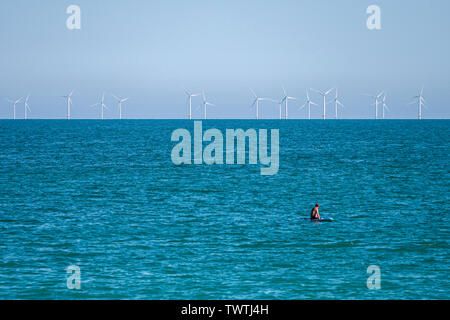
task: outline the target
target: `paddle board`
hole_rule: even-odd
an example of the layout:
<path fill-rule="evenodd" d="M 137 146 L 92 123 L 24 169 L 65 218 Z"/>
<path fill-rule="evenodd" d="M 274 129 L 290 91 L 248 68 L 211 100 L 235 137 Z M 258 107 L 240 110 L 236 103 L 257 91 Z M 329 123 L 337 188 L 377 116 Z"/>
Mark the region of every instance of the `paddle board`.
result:
<path fill-rule="evenodd" d="M 331 218 L 325 218 L 317 219 L 303 218 L 303 220 L 308 220 L 314 222 L 330 222 L 335 221 Z"/>

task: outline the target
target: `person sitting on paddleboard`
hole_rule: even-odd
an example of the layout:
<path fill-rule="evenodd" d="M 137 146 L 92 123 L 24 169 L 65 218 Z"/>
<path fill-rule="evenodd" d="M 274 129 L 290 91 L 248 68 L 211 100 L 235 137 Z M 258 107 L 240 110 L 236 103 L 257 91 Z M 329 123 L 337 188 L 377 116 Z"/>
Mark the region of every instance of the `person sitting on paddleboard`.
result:
<path fill-rule="evenodd" d="M 310 219 L 320 219 L 319 210 L 319 206 L 321 206 L 317 203 L 316 203 L 314 208 L 311 210 Z"/>

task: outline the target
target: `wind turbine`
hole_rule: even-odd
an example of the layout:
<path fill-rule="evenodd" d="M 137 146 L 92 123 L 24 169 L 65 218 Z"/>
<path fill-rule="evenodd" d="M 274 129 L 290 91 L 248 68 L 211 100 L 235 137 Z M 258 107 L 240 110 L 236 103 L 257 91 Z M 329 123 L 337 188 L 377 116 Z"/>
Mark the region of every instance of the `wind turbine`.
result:
<path fill-rule="evenodd" d="M 204 110 L 204 118 L 206 121 L 207 117 L 207 106 L 215 106 L 215 104 L 213 104 L 207 101 L 206 98 L 204 91 L 202 91 L 203 104 Z"/>
<path fill-rule="evenodd" d="M 317 104 L 312 101 L 311 100 L 309 96 L 309 92 L 307 88 L 306 90 L 306 95 L 307 99 L 305 103 L 301 108 L 301 109 L 304 108 L 307 104 L 308 108 L 308 118 L 310 121 L 311 117 L 311 105 L 314 105 L 318 106 L 318 104 Z"/>
<path fill-rule="evenodd" d="M 386 94 L 384 94 L 382 102 L 382 118 L 385 119 L 385 109 L 389 111 L 390 111 L 388 107 L 387 108 L 386 99 Z"/>
<path fill-rule="evenodd" d="M 195 97 L 201 95 L 198 93 L 193 94 L 189 92 L 185 89 L 184 90 L 188 97 L 189 103 L 189 120 L 193 119 L 192 118 L 192 97 Z"/>
<path fill-rule="evenodd" d="M 281 103 L 285 102 L 285 118 L 287 121 L 288 117 L 288 100 L 298 100 L 294 97 L 291 97 L 287 95 L 285 88 L 283 86 L 283 91 L 284 95 L 281 101 Z"/>
<path fill-rule="evenodd" d="M 384 93 L 385 92 L 381 92 L 377 95 L 373 95 L 365 94 L 364 95 L 375 99 L 375 119 L 378 119 L 378 106 L 380 102 L 379 99 Z"/>
<path fill-rule="evenodd" d="M 72 102 L 72 101 L 71 97 L 74 91 L 73 89 L 68 95 L 62 96 L 60 96 L 66 99 L 67 99 L 67 118 L 69 121 L 70 117 L 70 109 Z"/>
<path fill-rule="evenodd" d="M 336 87 L 335 94 L 334 102 L 335 104 L 335 119 L 338 119 L 338 106 L 344 107 L 344 106 L 338 99 L 338 90 Z"/>
<path fill-rule="evenodd" d="M 115 96 L 117 95 L 112 94 L 113 97 L 118 101 L 119 115 L 119 119 L 122 119 L 122 103 L 127 101 L 130 98 L 122 98 Z"/>
<path fill-rule="evenodd" d="M 422 107 L 426 107 L 426 102 L 424 98 L 423 97 L 423 90 L 424 88 L 422 87 L 419 93 L 419 95 L 412 97 L 415 99 L 417 99 L 417 101 L 413 101 L 410 103 L 408 104 L 413 104 L 417 103 L 418 105 L 418 119 L 421 120 L 422 118 Z"/>
<path fill-rule="evenodd" d="M 256 106 L 256 118 L 258 121 L 259 117 L 259 102 L 262 101 L 270 101 L 276 103 L 278 102 L 272 99 L 268 98 L 266 98 L 258 97 L 255 92 L 251 89 L 250 89 L 255 98 L 251 106 L 252 108 L 255 104 Z"/>
<path fill-rule="evenodd" d="M 28 102 L 30 94 L 28 94 L 25 100 L 24 105 L 24 119 L 27 119 L 27 111 L 31 112 L 30 106 L 29 106 Z"/>
<path fill-rule="evenodd" d="M 330 89 L 324 92 L 314 89 L 310 89 L 312 90 L 319 94 L 323 96 L 323 120 L 327 119 L 326 118 L 326 96 L 335 88 L 330 88 Z"/>
<path fill-rule="evenodd" d="M 7 101 L 13 105 L 14 115 L 13 119 L 15 120 L 16 118 L 16 105 L 24 98 L 23 97 L 19 98 L 20 99 L 14 101 L 9 99 L 6 99 L 6 101 Z"/>
<path fill-rule="evenodd" d="M 91 107 L 97 106 L 100 105 L 101 109 L 101 118 L 103 121 L 104 117 L 104 108 L 109 109 L 104 102 L 104 98 L 105 94 L 103 93 L 102 95 L 101 102 L 91 105 Z"/>

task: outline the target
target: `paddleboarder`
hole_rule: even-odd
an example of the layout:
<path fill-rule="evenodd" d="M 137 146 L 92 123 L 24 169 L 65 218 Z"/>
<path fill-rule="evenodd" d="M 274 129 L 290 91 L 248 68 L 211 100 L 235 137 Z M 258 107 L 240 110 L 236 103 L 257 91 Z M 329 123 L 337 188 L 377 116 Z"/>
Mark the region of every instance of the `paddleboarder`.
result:
<path fill-rule="evenodd" d="M 314 208 L 311 210 L 310 219 L 320 219 L 319 210 L 320 205 L 317 203 L 316 203 Z"/>

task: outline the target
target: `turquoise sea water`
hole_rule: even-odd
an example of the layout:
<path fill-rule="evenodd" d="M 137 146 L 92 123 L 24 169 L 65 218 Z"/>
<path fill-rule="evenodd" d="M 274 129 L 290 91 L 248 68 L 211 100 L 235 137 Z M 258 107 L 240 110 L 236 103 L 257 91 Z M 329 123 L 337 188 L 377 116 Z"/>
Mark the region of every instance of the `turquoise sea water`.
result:
<path fill-rule="evenodd" d="M 7 299 L 279 299 L 450 299 L 449 263 L 450 181 L 449 151 L 450 147 L 450 120 L 401 121 L 341 120 L 337 121 L 303 120 L 278 121 L 226 120 L 203 120 L 204 129 L 264 128 L 280 130 L 280 169 L 276 176 L 260 176 L 260 165 L 194 165 L 174 166 L 169 155 L 175 143 L 170 141 L 172 130 L 179 128 L 193 129 L 193 122 L 178 120 L 73 121 L 43 120 L 17 121 L 1 120 L 0 126 L 0 299 Z M 369 290 L 366 285 L 368 265 L 379 265 L 381 272 L 381 290 Z M 81 290 L 68 290 L 66 267 L 77 264 L 81 270 Z M 319 202 L 322 216 L 334 218 L 336 222 L 316 224 L 305 220 L 315 202 Z"/>

